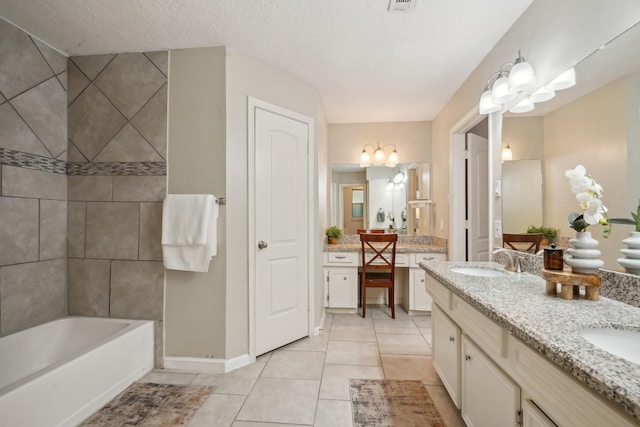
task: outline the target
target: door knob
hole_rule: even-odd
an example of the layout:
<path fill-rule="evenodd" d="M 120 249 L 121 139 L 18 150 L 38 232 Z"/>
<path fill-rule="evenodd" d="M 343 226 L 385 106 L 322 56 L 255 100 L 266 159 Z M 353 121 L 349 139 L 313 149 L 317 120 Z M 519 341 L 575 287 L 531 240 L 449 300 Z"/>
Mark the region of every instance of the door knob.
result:
<path fill-rule="evenodd" d="M 260 249 L 264 249 L 268 247 L 268 244 L 264 241 L 259 241 L 258 244 L 258 248 Z"/>

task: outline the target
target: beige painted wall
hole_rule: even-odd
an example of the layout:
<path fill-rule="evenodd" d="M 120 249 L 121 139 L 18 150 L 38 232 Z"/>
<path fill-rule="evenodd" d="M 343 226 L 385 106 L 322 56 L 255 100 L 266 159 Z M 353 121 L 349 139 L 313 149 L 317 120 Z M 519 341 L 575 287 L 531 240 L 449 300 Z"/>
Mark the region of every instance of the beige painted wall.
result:
<path fill-rule="evenodd" d="M 227 208 L 229 237 L 233 236 L 227 243 L 228 253 L 226 315 L 227 326 L 226 349 L 226 358 L 232 358 L 248 352 L 248 286 L 249 274 L 247 261 L 249 250 L 253 250 L 247 246 L 248 236 L 248 204 L 247 133 L 248 109 L 247 97 L 249 96 L 310 117 L 314 120 L 314 137 L 320 153 L 326 149 L 326 125 L 319 95 L 314 88 L 274 67 L 265 64 L 231 49 L 227 49 L 227 144 L 226 163 L 231 166 L 227 174 L 227 197 L 229 201 Z M 325 233 L 319 224 L 318 203 L 310 208 L 314 215 L 312 226 L 318 237 L 315 243 L 316 249 L 310 268 L 314 268 L 316 276 L 315 301 L 315 327 L 319 324 L 322 308 L 321 236 Z M 321 186 L 326 189 L 326 164 L 319 163 L 326 160 L 318 155 L 315 162 L 316 168 L 311 175 L 315 178 L 313 199 L 317 202 Z M 315 150 L 311 150 L 311 155 L 316 156 Z"/>
<path fill-rule="evenodd" d="M 431 163 L 431 137 L 432 131 L 431 122 L 422 121 L 420 122 L 396 122 L 372 123 L 328 124 L 328 136 L 329 164 L 338 163 L 360 163 L 360 154 L 365 144 L 371 144 L 375 146 L 378 141 L 381 146 L 392 144 L 396 146 L 399 156 L 399 163 Z"/>
<path fill-rule="evenodd" d="M 225 74 L 225 48 L 210 48 L 175 50 L 170 52 L 169 61 L 168 128 L 168 193 L 210 193 L 222 198 L 226 193 Z M 209 265 L 209 273 L 200 273 L 166 270 L 166 341 L 165 356 L 181 356 L 225 358 L 226 275 L 228 250 L 226 244 L 227 207 L 220 207 L 218 221 L 218 252 Z"/>
<path fill-rule="evenodd" d="M 433 196 L 436 205 L 435 220 L 438 225 L 443 221 L 444 228 L 436 227 L 436 236 L 448 238 L 452 226 L 449 222 L 450 172 L 450 132 L 453 126 L 469 113 L 475 113 L 480 95 L 488 77 L 504 63 L 513 60 L 519 49 L 535 69 L 539 83 L 545 83 L 572 66 L 592 51 L 635 23 L 640 15 L 640 2 L 632 0 L 621 0 L 614 3 L 595 0 L 567 0 L 560 2 L 549 0 L 536 0 L 524 13 L 460 87 L 433 122 L 433 165 L 432 172 L 434 181 Z"/>
<path fill-rule="evenodd" d="M 321 211 L 319 200 L 324 200 L 328 179 L 326 175 L 327 129 L 319 96 L 313 88 L 275 68 L 223 47 L 171 51 L 170 60 L 169 95 L 169 192 L 195 193 L 202 192 L 226 197 L 228 203 L 221 208 L 218 223 L 218 255 L 213 259 L 208 273 L 195 273 L 168 271 L 166 307 L 167 318 L 166 355 L 229 359 L 249 353 L 248 254 L 248 180 L 248 147 L 247 143 L 248 95 L 310 117 L 314 120 L 315 142 L 317 150 L 314 172 L 312 212 Z M 312 267 L 315 271 L 315 326 L 319 325 L 322 309 L 321 247 L 323 230 L 319 221 L 326 221 L 326 214 L 314 215 L 312 226 L 318 236 Z"/>
<path fill-rule="evenodd" d="M 582 164 L 590 175 L 604 188 L 603 201 L 609 210 L 611 216 L 629 217 L 627 174 L 627 142 L 626 79 L 619 79 L 546 116 L 544 120 L 545 178 L 547 193 L 546 213 L 548 225 L 560 228 L 562 236 L 572 236 L 576 233 L 568 227 L 567 215 L 571 212 L 579 212 L 579 206 L 564 174 L 565 170 L 574 168 L 578 164 Z M 602 226 L 592 225 L 588 229 L 599 242 L 606 268 L 617 269 L 616 259 L 620 256 L 621 241 L 631 230 L 631 226 L 614 226 L 610 239 L 602 238 Z"/>
<path fill-rule="evenodd" d="M 542 160 L 544 157 L 544 142 L 543 117 L 510 117 L 503 117 L 502 135 L 503 147 L 507 144 L 503 142 L 508 141 L 512 150 L 513 160 L 526 160 L 537 159 Z"/>

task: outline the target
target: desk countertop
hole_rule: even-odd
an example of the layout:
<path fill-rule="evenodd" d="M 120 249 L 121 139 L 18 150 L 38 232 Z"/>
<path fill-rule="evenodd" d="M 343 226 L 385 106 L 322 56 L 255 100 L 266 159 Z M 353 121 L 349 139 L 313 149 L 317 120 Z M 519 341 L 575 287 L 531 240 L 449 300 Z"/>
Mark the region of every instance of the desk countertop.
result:
<path fill-rule="evenodd" d="M 448 248 L 438 245 L 433 245 L 409 243 L 397 243 L 396 249 L 396 253 L 446 253 Z M 337 244 L 324 244 L 324 252 L 359 252 L 361 249 L 361 243 L 339 243 Z"/>

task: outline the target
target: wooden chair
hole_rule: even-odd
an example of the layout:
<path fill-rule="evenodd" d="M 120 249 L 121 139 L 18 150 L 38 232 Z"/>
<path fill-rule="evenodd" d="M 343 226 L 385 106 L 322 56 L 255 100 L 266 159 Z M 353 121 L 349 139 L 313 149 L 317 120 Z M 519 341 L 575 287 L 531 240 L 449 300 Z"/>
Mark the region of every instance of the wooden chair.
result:
<path fill-rule="evenodd" d="M 540 250 L 540 246 L 542 238 L 542 233 L 511 234 L 505 233 L 503 235 L 503 248 L 506 244 L 507 249 L 511 249 L 519 251 L 530 252 L 536 253 Z M 524 243 L 524 245 L 514 245 L 514 243 Z M 528 246 L 525 244 L 529 244 Z"/>
<path fill-rule="evenodd" d="M 388 304 L 391 309 L 392 318 L 395 319 L 394 289 L 395 273 L 395 262 L 396 246 L 398 234 L 362 233 L 360 235 L 362 259 L 362 266 L 360 286 L 361 294 L 362 317 L 366 317 L 366 289 L 369 287 L 384 288 L 388 289 Z"/>
<path fill-rule="evenodd" d="M 371 233 L 374 234 L 383 234 L 385 233 L 385 229 L 371 229 L 367 231 L 366 229 L 357 229 L 357 234 Z"/>

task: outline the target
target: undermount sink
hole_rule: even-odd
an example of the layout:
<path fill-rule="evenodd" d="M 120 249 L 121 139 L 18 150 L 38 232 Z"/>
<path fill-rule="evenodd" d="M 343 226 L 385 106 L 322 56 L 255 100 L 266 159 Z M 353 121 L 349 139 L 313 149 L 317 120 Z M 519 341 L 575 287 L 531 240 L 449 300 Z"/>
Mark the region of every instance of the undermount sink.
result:
<path fill-rule="evenodd" d="M 640 364 L 640 331 L 615 329 L 611 328 L 585 328 L 580 331 L 580 335 L 593 345 L 607 352 L 634 363 Z"/>
<path fill-rule="evenodd" d="M 490 268 L 486 268 L 474 266 L 463 266 L 461 267 L 454 267 L 449 270 L 453 272 L 471 276 L 482 277 L 504 277 L 510 274 L 504 270 L 498 270 Z"/>

